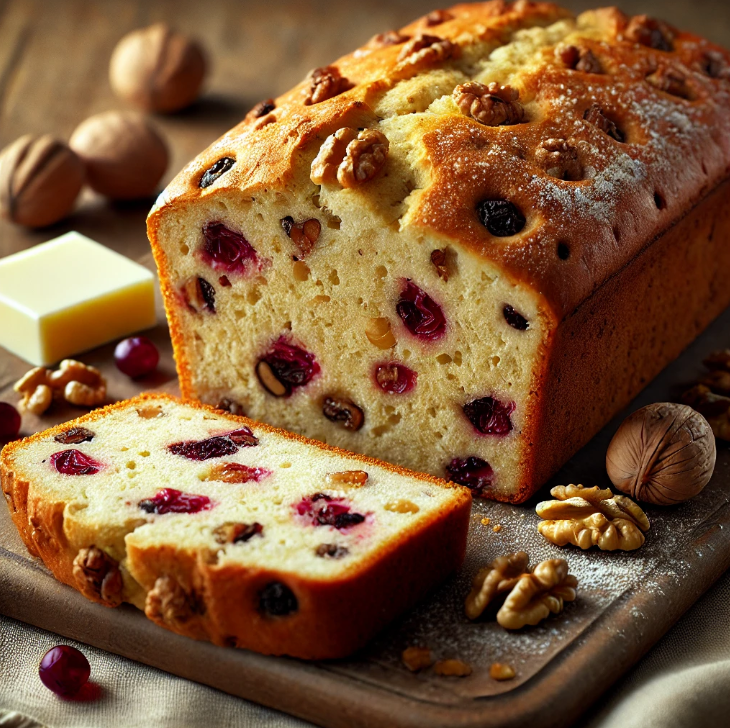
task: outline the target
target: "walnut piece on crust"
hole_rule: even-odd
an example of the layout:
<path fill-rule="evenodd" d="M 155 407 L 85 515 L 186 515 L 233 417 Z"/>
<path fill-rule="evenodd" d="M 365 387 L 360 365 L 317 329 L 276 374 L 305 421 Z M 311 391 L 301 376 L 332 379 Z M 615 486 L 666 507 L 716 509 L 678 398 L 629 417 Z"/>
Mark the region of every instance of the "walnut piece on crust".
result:
<path fill-rule="evenodd" d="M 312 163 L 310 177 L 315 184 L 331 183 L 337 180 L 343 188 L 351 188 L 364 183 L 371 179 L 378 173 L 385 163 L 389 146 L 388 139 L 380 131 L 369 129 L 359 131 L 349 128 L 343 128 L 328 137 L 322 145 L 318 154 Z"/>
<path fill-rule="evenodd" d="M 577 181 L 583 178 L 583 170 L 576 147 L 572 141 L 559 138 L 551 138 L 542 141 L 535 151 L 535 160 L 550 176 L 567 181 Z"/>
<path fill-rule="evenodd" d="M 398 57 L 400 70 L 405 70 L 409 69 L 415 71 L 458 57 L 460 53 L 460 47 L 448 40 L 437 36 L 426 34 L 419 34 L 408 42 L 402 49 Z"/>
<path fill-rule="evenodd" d="M 550 559 L 538 564 L 532 574 L 524 574 L 519 579 L 497 614 L 497 622 L 506 629 L 519 629 L 527 625 L 536 625 L 552 613 L 557 614 L 563 610 L 564 602 L 576 600 L 577 577 L 568 574 L 568 563 L 562 559 Z"/>
<path fill-rule="evenodd" d="M 538 531 L 546 538 L 560 547 L 570 543 L 582 549 L 587 549 L 595 545 L 604 550 L 635 550 L 645 542 L 644 534 L 650 527 L 648 519 L 640 507 L 626 496 L 612 494 L 609 489 L 585 488 L 580 485 L 556 486 L 550 492 L 557 500 L 541 502 L 537 505 L 536 512 L 543 520 L 538 526 Z"/>
<path fill-rule="evenodd" d="M 334 66 L 326 66 L 313 70 L 309 77 L 310 85 L 306 92 L 305 104 L 308 105 L 316 104 L 334 97 L 353 87 L 349 80 L 341 76 L 339 70 Z"/>
<path fill-rule="evenodd" d="M 454 15 L 446 10 L 438 9 L 431 12 L 423 18 L 424 26 L 431 27 L 442 24 L 450 20 L 454 19 Z"/>
<path fill-rule="evenodd" d="M 385 163 L 389 147 L 388 139 L 378 130 L 366 129 L 358 133 L 357 138 L 352 140 L 347 146 L 345 157 L 339 166 L 337 173 L 337 178 L 343 188 L 351 188 L 368 181 L 378 173 Z"/>
<path fill-rule="evenodd" d="M 619 142 L 625 142 L 625 135 L 612 120 L 608 118 L 598 103 L 594 103 L 588 107 L 584 113 L 584 119 L 612 138 Z"/>
<path fill-rule="evenodd" d="M 593 52 L 589 49 L 572 45 L 568 45 L 562 44 L 557 47 L 555 51 L 556 56 L 566 67 L 580 72 L 598 74 L 603 73 L 603 69 L 600 62 Z"/>
<path fill-rule="evenodd" d="M 646 15 L 637 15 L 631 19 L 622 36 L 627 40 L 635 42 L 654 49 L 669 52 L 674 51 L 674 32 L 670 26 L 664 22 L 650 17 Z"/>
<path fill-rule="evenodd" d="M 474 578 L 471 591 L 466 600 L 465 605 L 466 616 L 472 620 L 477 619 L 496 596 L 511 590 L 522 575 L 526 573 L 529 557 L 523 550 L 509 555 L 496 558 L 492 563 L 478 572 Z"/>
<path fill-rule="evenodd" d="M 487 126 L 511 125 L 520 123 L 525 120 L 525 114 L 522 106 L 519 102 L 519 91 L 507 85 L 503 85 L 493 82 L 487 85 L 471 81 L 464 84 L 457 85 L 453 93 L 453 98 L 462 113 Z"/>
<path fill-rule="evenodd" d="M 693 95 L 685 75 L 677 69 L 661 63 L 652 73 L 646 76 L 646 81 L 651 85 L 661 91 L 680 98 L 690 100 Z"/>
<path fill-rule="evenodd" d="M 145 614 L 151 620 L 157 623 L 175 628 L 188 622 L 197 615 L 205 613 L 204 604 L 194 594 L 188 594 L 174 577 L 167 575 L 157 577 L 153 588 L 147 593 L 145 607 Z"/>
<path fill-rule="evenodd" d="M 82 594 L 89 599 L 109 607 L 118 607 L 122 600 L 123 583 L 117 562 L 96 546 L 80 549 L 73 562 L 73 573 L 77 587 Z"/>
<path fill-rule="evenodd" d="M 368 47 L 377 48 L 383 48 L 404 43 L 410 39 L 409 37 L 395 30 L 391 30 L 384 33 L 375 35 L 368 43 Z"/>

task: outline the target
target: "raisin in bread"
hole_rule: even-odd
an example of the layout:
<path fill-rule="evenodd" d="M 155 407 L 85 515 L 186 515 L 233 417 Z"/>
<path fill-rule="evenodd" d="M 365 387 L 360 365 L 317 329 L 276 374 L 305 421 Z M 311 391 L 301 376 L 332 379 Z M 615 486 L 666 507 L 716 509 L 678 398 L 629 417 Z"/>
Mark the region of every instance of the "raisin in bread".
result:
<path fill-rule="evenodd" d="M 401 30 L 383 34 L 333 65 L 318 69 L 290 93 L 260 104 L 237 126 L 190 163 L 161 195 L 147 226 L 160 273 L 183 395 L 244 410 L 248 415 L 320 440 L 456 480 L 480 495 L 518 502 L 525 499 L 614 415 L 730 302 L 729 188 L 730 142 L 730 54 L 658 20 L 606 8 L 576 16 L 549 3 L 495 1 L 437 11 Z"/>
<path fill-rule="evenodd" d="M 113 607 L 126 600 L 144 610 L 149 619 L 175 632 L 216 643 L 311 659 L 345 656 L 363 645 L 373 634 L 461 565 L 464 554 L 471 501 L 468 490 L 431 477 L 413 474 L 370 458 L 356 456 L 199 405 L 186 405 L 166 396 L 148 395 L 110 406 L 5 447 L 0 456 L 2 486 L 14 521 L 30 552 L 41 557 L 57 578 L 81 591 L 89 599 Z"/>

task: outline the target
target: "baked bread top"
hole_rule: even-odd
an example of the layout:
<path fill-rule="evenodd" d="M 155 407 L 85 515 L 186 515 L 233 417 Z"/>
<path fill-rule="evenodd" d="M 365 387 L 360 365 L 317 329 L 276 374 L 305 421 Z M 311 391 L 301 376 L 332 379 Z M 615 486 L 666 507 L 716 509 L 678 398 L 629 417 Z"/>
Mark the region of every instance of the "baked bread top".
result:
<path fill-rule="evenodd" d="M 153 237 L 159 215 L 200 198 L 279 191 L 317 195 L 319 184 L 338 186 L 396 230 L 410 227 L 458 243 L 499 267 L 514 282 L 526 282 L 557 321 L 569 314 L 598 287 L 619 270 L 726 176 L 730 162 L 730 53 L 702 39 L 645 16 L 628 17 L 614 7 L 574 15 L 550 3 L 494 0 L 436 11 L 398 31 L 383 34 L 332 65 L 315 71 L 291 92 L 259 104 L 240 123 L 185 167 L 161 196 L 149 219 Z M 345 127 L 361 133 L 361 145 L 337 180 L 337 139 L 329 137 Z M 372 173 L 366 185 L 357 182 Z"/>

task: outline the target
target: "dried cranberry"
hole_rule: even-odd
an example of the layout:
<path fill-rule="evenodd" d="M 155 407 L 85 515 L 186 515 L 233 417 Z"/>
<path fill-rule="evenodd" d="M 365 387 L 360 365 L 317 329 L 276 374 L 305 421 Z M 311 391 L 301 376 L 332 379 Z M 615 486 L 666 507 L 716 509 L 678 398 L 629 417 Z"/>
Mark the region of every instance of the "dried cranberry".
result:
<path fill-rule="evenodd" d="M 529 329 L 529 324 L 526 318 L 519 313 L 510 305 L 506 304 L 503 308 L 503 316 L 508 324 L 515 329 L 523 331 Z"/>
<path fill-rule="evenodd" d="M 78 444 L 92 441 L 95 436 L 95 433 L 83 427 L 72 427 L 70 429 L 60 433 L 54 437 L 54 440 L 62 444 Z"/>
<path fill-rule="evenodd" d="M 484 200 L 477 205 L 477 213 L 480 221 L 493 236 L 504 237 L 515 235 L 523 229 L 526 223 L 525 217 L 515 204 L 507 200 L 499 199 L 495 200 Z"/>
<path fill-rule="evenodd" d="M 4 402 L 0 402 L 0 441 L 6 441 L 17 437 L 20 427 L 21 421 L 21 417 L 16 408 L 11 404 Z"/>
<path fill-rule="evenodd" d="M 475 456 L 470 456 L 466 458 L 454 458 L 446 468 L 447 476 L 449 480 L 465 486 L 471 489 L 476 496 L 482 497 L 484 493 L 492 484 L 494 472 L 491 466 L 484 460 Z"/>
<path fill-rule="evenodd" d="M 215 289 L 208 281 L 201 277 L 198 278 L 198 283 L 200 290 L 201 297 L 205 307 L 212 313 L 216 313 L 215 300 Z"/>
<path fill-rule="evenodd" d="M 80 451 L 75 449 L 71 449 L 54 453 L 50 458 L 51 465 L 60 473 L 68 475 L 80 475 L 95 474 L 101 470 L 102 464 Z"/>
<path fill-rule="evenodd" d="M 417 377 L 417 373 L 404 365 L 394 362 L 376 365 L 375 372 L 375 378 L 378 385 L 383 391 L 392 394 L 401 394 L 412 390 L 415 386 Z"/>
<path fill-rule="evenodd" d="M 445 317 L 440 306 L 427 294 L 420 288 L 408 279 L 396 306 L 396 311 L 410 332 L 415 336 L 431 340 L 439 338 L 444 334 L 446 327 Z"/>
<path fill-rule="evenodd" d="M 513 427 L 510 417 L 515 408 L 515 403 L 511 402 L 504 403 L 493 397 L 488 396 L 471 401 L 463 406 L 463 410 L 466 416 L 479 433 L 493 435 L 507 435 Z"/>
<path fill-rule="evenodd" d="M 350 506 L 346 504 L 343 498 L 335 498 L 322 493 L 317 493 L 308 498 L 304 498 L 296 507 L 297 513 L 302 516 L 311 517 L 313 526 L 326 525 L 333 526 L 338 529 L 345 529 L 363 522 L 366 518 L 362 514 L 350 512 Z"/>
<path fill-rule="evenodd" d="M 169 445 L 167 449 L 173 454 L 182 456 L 192 460 L 202 461 L 236 453 L 240 447 L 257 446 L 258 440 L 247 426 L 238 430 L 222 435 L 212 437 L 199 441 L 185 441 Z"/>
<path fill-rule="evenodd" d="M 277 396 L 289 396 L 293 389 L 307 384 L 320 372 L 320 368 L 313 355 L 302 348 L 289 342 L 282 336 L 274 343 L 270 349 L 261 359 L 259 364 L 263 363 L 269 367 L 257 367 L 257 373 L 261 382 L 268 391 Z M 273 376 L 274 380 L 270 382 L 270 376 Z M 281 387 L 276 387 L 277 382 Z"/>
<path fill-rule="evenodd" d="M 77 694 L 82 687 L 86 684 L 90 675 L 90 666 L 88 660 L 79 650 L 67 645 L 60 645 L 50 649 L 43 657 L 39 666 L 39 676 L 44 685 L 50 690 L 60 696 L 71 696 Z"/>
<path fill-rule="evenodd" d="M 224 224 L 217 222 L 211 222 L 204 225 L 203 232 L 205 240 L 202 253 L 205 261 L 215 269 L 219 269 L 229 272 L 245 273 L 248 265 L 257 261 L 257 255 L 255 250 L 241 234 L 227 228 Z"/>
<path fill-rule="evenodd" d="M 286 616 L 295 612 L 298 610 L 298 602 L 295 595 L 289 587 L 280 582 L 269 582 L 259 593 L 259 611 L 265 615 L 274 616 Z"/>
<path fill-rule="evenodd" d="M 132 378 L 136 378 L 149 374 L 155 370 L 159 361 L 159 353 L 154 343 L 144 336 L 138 336 L 125 339 L 118 343 L 114 352 L 116 366 L 121 372 Z"/>
<path fill-rule="evenodd" d="M 171 513 L 196 513 L 203 510 L 208 510 L 211 506 L 211 502 L 209 496 L 184 493 L 176 489 L 168 488 L 164 488 L 156 493 L 154 497 L 140 501 L 138 504 L 139 508 L 148 513 L 162 514 Z"/>
<path fill-rule="evenodd" d="M 220 177 L 228 171 L 234 166 L 236 159 L 229 157 L 223 157 L 215 162 L 202 176 L 199 183 L 199 188 L 203 189 L 212 185 Z"/>

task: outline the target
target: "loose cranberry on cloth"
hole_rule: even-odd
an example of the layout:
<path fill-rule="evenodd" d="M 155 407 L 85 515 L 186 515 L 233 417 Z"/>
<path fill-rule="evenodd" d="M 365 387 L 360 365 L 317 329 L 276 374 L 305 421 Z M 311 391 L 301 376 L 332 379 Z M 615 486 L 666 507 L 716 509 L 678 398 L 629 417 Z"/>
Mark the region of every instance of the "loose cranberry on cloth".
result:
<path fill-rule="evenodd" d="M 65 697 L 75 695 L 88 680 L 90 675 L 90 665 L 85 656 L 76 648 L 66 645 L 59 645 L 49 650 L 43 657 L 40 663 L 39 670 L 40 679 L 46 687 L 58 695 Z"/>

